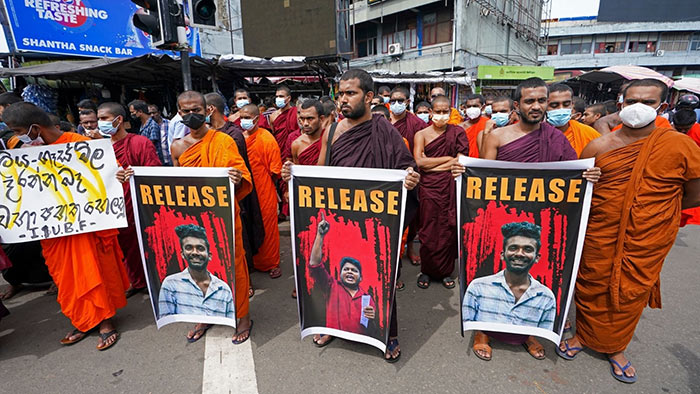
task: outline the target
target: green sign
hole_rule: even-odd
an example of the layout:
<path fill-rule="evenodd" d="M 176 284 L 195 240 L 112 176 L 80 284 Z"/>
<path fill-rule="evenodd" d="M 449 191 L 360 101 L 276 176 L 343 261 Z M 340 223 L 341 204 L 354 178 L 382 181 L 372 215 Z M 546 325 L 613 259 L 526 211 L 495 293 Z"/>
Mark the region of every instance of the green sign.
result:
<path fill-rule="evenodd" d="M 478 66 L 478 79 L 509 80 L 524 80 L 533 77 L 538 77 L 544 80 L 552 80 L 554 77 L 554 68 L 552 67 L 524 66 Z"/>

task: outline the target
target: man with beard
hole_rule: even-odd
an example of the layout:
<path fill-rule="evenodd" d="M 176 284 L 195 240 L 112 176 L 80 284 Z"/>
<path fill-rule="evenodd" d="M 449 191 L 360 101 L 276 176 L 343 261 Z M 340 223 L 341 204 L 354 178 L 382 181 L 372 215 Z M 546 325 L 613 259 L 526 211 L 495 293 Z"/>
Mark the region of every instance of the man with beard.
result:
<path fill-rule="evenodd" d="M 506 268 L 496 274 L 473 279 L 467 288 L 462 305 L 463 321 L 471 321 L 510 324 L 535 327 L 552 330 L 556 312 L 556 303 L 554 295 L 550 289 L 543 285 L 529 274 L 530 268 L 539 261 L 541 243 L 540 238 L 541 230 L 540 226 L 527 222 L 514 222 L 503 225 L 501 229 L 504 238 L 501 259 L 506 264 Z"/>
<path fill-rule="evenodd" d="M 352 257 L 344 257 L 340 263 L 340 281 L 333 278 L 323 264 L 324 258 L 322 250 L 324 237 L 328 233 L 330 226 L 325 219 L 325 214 L 321 211 L 322 218 L 317 227 L 317 234 L 312 247 L 309 262 L 309 270 L 314 280 L 314 288 L 322 289 L 326 294 L 326 327 L 359 334 L 367 335 L 375 329 L 375 324 L 370 324 L 369 321 L 375 322 L 375 303 L 366 289 L 362 288 L 360 284 L 362 280 L 362 270 L 361 263 Z M 368 305 L 363 307 L 363 300 L 369 298 Z M 325 344 L 330 343 L 331 338 Z"/>
<path fill-rule="evenodd" d="M 213 275 L 206 268 L 212 257 L 205 229 L 197 225 L 189 224 L 177 226 L 175 231 L 180 240 L 181 250 L 181 256 L 188 265 L 182 272 L 170 275 L 165 278 L 160 289 L 158 300 L 158 314 L 160 318 L 170 315 L 181 314 L 201 315 L 234 318 L 234 306 L 232 292 L 227 283 Z"/>
<path fill-rule="evenodd" d="M 326 117 L 324 107 L 319 100 L 308 99 L 302 104 L 299 116 L 302 134 L 293 142 L 291 148 L 293 164 L 310 165 L 317 165 L 318 159 L 321 147 L 321 138 L 324 132 L 324 126 Z"/>
<path fill-rule="evenodd" d="M 409 191 L 406 206 L 405 224 L 410 223 L 417 210 L 417 198 L 414 189 L 419 184 L 420 176 L 414 169 L 416 164 L 403 139 L 397 130 L 381 115 L 370 113 L 370 103 L 374 96 L 372 78 L 366 71 L 359 69 L 352 69 L 345 72 L 341 77 L 339 85 L 338 100 L 344 118 L 323 135 L 318 164 L 331 166 L 406 170 L 404 185 Z M 385 356 L 386 362 L 397 362 L 401 356 L 398 341 L 398 325 L 396 315 L 396 303 L 394 299 L 389 328 L 389 342 Z M 286 183 L 291 177 L 291 161 L 282 167 L 282 178 Z M 323 346 L 331 337 L 326 335 L 314 339 L 318 346 Z"/>

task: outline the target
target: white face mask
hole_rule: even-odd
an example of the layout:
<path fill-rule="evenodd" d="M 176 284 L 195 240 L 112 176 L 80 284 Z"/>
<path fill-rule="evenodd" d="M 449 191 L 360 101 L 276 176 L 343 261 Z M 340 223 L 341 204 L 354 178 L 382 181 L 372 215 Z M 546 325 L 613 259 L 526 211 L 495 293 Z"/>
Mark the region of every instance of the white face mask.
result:
<path fill-rule="evenodd" d="M 642 128 L 652 123 L 656 118 L 658 110 L 660 106 L 655 109 L 642 103 L 636 103 L 634 104 L 623 107 L 619 114 L 623 124 L 628 127 L 634 129 Z"/>
<path fill-rule="evenodd" d="M 473 120 L 474 119 L 478 118 L 481 114 L 481 109 L 477 107 L 470 107 L 466 109 L 466 115 L 468 118 Z"/>

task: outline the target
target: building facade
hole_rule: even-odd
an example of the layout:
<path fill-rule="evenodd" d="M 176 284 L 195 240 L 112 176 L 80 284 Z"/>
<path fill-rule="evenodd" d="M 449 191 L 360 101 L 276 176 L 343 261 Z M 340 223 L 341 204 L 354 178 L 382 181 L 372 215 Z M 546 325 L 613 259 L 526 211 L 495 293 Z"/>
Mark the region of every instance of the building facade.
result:
<path fill-rule="evenodd" d="M 349 20 L 354 37 L 351 67 L 405 73 L 421 73 L 433 71 L 468 70 L 474 79 L 478 65 L 537 65 L 537 45 L 540 40 L 540 23 L 543 7 L 548 2 L 541 0 L 355 0 L 350 6 Z"/>

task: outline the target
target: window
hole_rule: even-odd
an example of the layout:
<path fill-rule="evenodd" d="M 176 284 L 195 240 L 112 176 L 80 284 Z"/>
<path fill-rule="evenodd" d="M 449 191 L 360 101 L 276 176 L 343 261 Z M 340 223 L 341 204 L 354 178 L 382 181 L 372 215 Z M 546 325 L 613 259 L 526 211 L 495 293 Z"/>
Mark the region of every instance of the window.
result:
<path fill-rule="evenodd" d="M 375 55 L 377 54 L 377 48 L 376 27 L 371 24 L 363 26 L 361 25 L 357 27 L 355 34 L 356 34 L 356 39 L 355 48 L 356 50 L 355 57 L 363 57 Z"/>
<path fill-rule="evenodd" d="M 695 51 L 700 51 L 700 32 L 692 34 L 690 50 Z"/>
<path fill-rule="evenodd" d="M 608 34 L 606 35 L 600 35 L 596 36 L 596 43 L 594 49 L 595 53 L 625 53 L 626 34 Z"/>
<path fill-rule="evenodd" d="M 436 12 L 423 15 L 423 46 L 425 46 L 448 42 L 452 42 L 452 31 L 453 27 L 452 22 L 452 16 L 451 12 Z"/>
<path fill-rule="evenodd" d="M 655 52 L 656 48 L 656 42 L 658 37 L 658 33 L 630 33 L 629 39 L 628 52 Z"/>
<path fill-rule="evenodd" d="M 546 54 L 549 55 L 557 55 L 558 53 L 558 44 L 549 44 L 548 46 L 547 44 L 547 49 Z"/>
<path fill-rule="evenodd" d="M 661 37 L 659 41 L 658 49 L 668 51 L 687 51 L 690 41 L 690 33 L 662 33 Z"/>
<path fill-rule="evenodd" d="M 575 54 L 589 54 L 591 51 L 591 36 L 578 36 L 574 37 L 563 38 L 561 41 L 561 46 L 560 50 L 562 55 Z"/>

